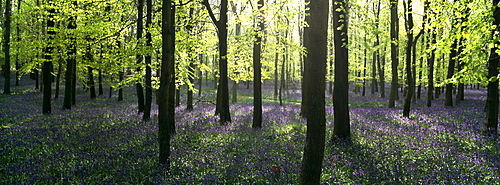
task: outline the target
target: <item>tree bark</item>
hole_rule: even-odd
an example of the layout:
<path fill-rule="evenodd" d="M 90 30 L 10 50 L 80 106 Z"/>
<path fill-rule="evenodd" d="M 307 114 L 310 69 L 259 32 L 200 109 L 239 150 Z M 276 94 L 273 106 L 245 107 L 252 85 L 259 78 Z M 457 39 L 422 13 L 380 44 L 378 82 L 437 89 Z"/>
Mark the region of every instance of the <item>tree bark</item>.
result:
<path fill-rule="evenodd" d="M 397 42 L 399 42 L 398 37 L 398 24 L 399 24 L 397 12 L 398 6 L 398 1 L 396 0 L 390 0 L 390 6 L 391 22 L 390 26 L 391 46 L 391 64 L 392 70 L 391 68 L 392 73 L 391 88 L 389 102 L 389 107 L 395 107 L 395 100 L 397 99 L 398 87 L 398 59 Z"/>
<path fill-rule="evenodd" d="M 494 42 L 495 46 L 491 50 L 488 62 L 488 79 L 489 79 L 487 87 L 486 113 L 485 130 L 486 133 L 496 135 L 498 134 L 497 129 L 498 131 L 498 109 L 499 99 L 498 101 L 499 96 L 498 91 L 499 85 L 499 81 L 498 77 L 499 73 L 498 67 L 499 67 L 500 56 L 497 52 L 499 46 L 500 48 L 500 44 L 499 40 Z M 493 31 L 494 37 L 498 37 L 500 30 L 500 9 L 497 7 L 500 1 L 500 0 L 494 0 L 492 5 L 494 10 L 493 13 L 493 19 L 494 17 L 493 25 L 496 27 Z"/>
<path fill-rule="evenodd" d="M 264 10 L 263 12 L 264 0 L 258 0 L 258 9 L 260 13 L 257 19 L 258 25 L 256 29 L 255 39 L 253 49 L 253 57 L 254 79 L 254 96 L 253 105 L 254 103 L 253 121 L 252 128 L 262 128 L 262 104 L 261 69 L 261 64 L 262 36 L 260 35 L 264 34 Z"/>
<path fill-rule="evenodd" d="M 407 7 L 407 19 L 407 36 L 406 57 L 406 69 L 407 87 L 407 91 L 406 96 L 404 101 L 403 112 L 403 117 L 409 117 L 410 109 L 415 86 L 414 85 L 414 80 L 413 78 L 414 76 L 412 72 L 412 57 L 413 35 L 413 26 L 414 26 L 412 13 L 413 15 L 412 6 L 412 0 L 408 0 Z"/>
<path fill-rule="evenodd" d="M 229 108 L 229 101 L 228 78 L 228 73 L 227 64 L 228 66 L 227 57 L 227 38 L 228 34 L 227 25 L 228 19 L 227 15 L 228 9 L 228 0 L 221 0 L 220 9 L 220 16 L 219 20 L 216 19 L 214 14 L 208 1 L 209 0 L 204 0 L 202 3 L 206 6 L 210 16 L 212 20 L 216 26 L 218 31 L 219 45 L 219 57 L 220 87 L 218 90 L 221 94 L 220 103 L 220 109 L 219 113 L 220 119 L 220 123 L 224 125 L 231 121 L 231 118 Z"/>
<path fill-rule="evenodd" d="M 174 131 L 172 125 L 175 125 L 175 109 L 174 105 L 175 87 L 175 70 L 174 51 L 175 47 L 174 43 L 175 37 L 175 28 L 174 30 L 175 22 L 175 11 L 171 0 L 163 0 L 162 11 L 162 57 L 159 96 L 159 116 L 158 120 L 159 128 L 159 148 L 160 152 L 159 159 L 159 165 L 165 165 L 168 169 L 170 165 L 170 138 Z"/>
<path fill-rule="evenodd" d="M 143 120 L 145 121 L 149 121 L 150 119 L 151 110 L 153 93 L 152 88 L 152 75 L 151 62 L 152 58 L 151 54 L 147 54 L 145 57 L 145 66 L 146 64 L 145 71 L 145 100 L 144 109 Z M 146 35 L 146 47 L 150 48 L 151 46 L 152 48 L 152 36 L 150 30 L 152 26 L 152 0 L 146 0 L 146 26 L 147 30 Z"/>
<path fill-rule="evenodd" d="M 76 63 L 76 37 L 74 33 L 73 32 L 70 36 L 67 55 L 69 55 L 68 56 L 65 75 L 65 88 L 63 104 L 63 109 L 71 109 L 72 105 L 73 85 L 73 78 L 75 75 L 74 66 Z M 70 16 L 69 15 L 67 29 L 71 30 L 75 30 L 77 25 L 76 22 L 76 17 L 73 15 Z M 72 1 L 72 7 L 73 9 L 77 9 L 77 1 Z"/>
<path fill-rule="evenodd" d="M 6 0 L 5 12 L 4 29 L 4 35 L 3 46 L 5 62 L 4 69 L 4 76 L 5 80 L 4 87 L 4 94 L 11 94 L 11 84 L 10 71 L 11 67 L 10 52 L 10 45 L 11 25 L 11 0 Z"/>
<path fill-rule="evenodd" d="M 310 15 L 306 19 L 310 26 L 304 29 L 304 36 L 309 37 L 308 41 L 303 43 L 308 53 L 305 59 L 308 66 L 304 73 L 309 73 L 307 81 L 303 82 L 308 84 L 308 90 L 306 95 L 308 100 L 307 103 L 308 112 L 306 117 L 307 121 L 306 142 L 303 155 L 299 184 L 303 185 L 310 184 L 319 184 L 320 180 L 322 163 L 324 156 L 326 124 L 325 113 L 325 94 L 326 86 L 325 82 L 326 72 L 327 48 L 328 13 L 329 1 L 310 1 L 309 5 L 310 9 L 309 11 Z M 337 3 L 346 3 L 341 0 Z"/>
<path fill-rule="evenodd" d="M 137 25 L 137 33 L 136 33 L 139 48 L 140 47 L 142 47 L 142 44 L 140 43 L 140 39 L 142 39 L 143 31 L 143 16 L 144 4 L 144 0 L 138 0 L 138 4 Z M 138 101 L 138 113 L 143 113 L 145 104 L 144 99 L 145 99 L 142 84 L 140 80 L 139 79 L 136 83 L 136 89 Z M 136 56 L 137 60 L 137 67 L 136 72 L 140 74 L 141 78 L 142 76 L 142 71 L 140 66 L 142 65 L 143 57 L 140 53 Z"/>
<path fill-rule="evenodd" d="M 54 15 L 56 12 L 54 8 L 49 8 L 48 10 L 47 29 L 47 33 L 49 37 L 48 40 L 48 44 L 45 48 L 44 57 L 45 61 L 43 63 L 43 98 L 43 102 L 42 113 L 45 114 L 51 114 L 51 95 L 52 91 L 51 87 L 52 77 L 51 70 L 52 72 L 52 55 L 54 48 L 52 41 L 53 42 L 54 37 L 56 33 L 54 30 L 55 25 L 54 20 Z M 49 0 L 48 0 L 47 4 L 51 5 L 53 1 Z"/>

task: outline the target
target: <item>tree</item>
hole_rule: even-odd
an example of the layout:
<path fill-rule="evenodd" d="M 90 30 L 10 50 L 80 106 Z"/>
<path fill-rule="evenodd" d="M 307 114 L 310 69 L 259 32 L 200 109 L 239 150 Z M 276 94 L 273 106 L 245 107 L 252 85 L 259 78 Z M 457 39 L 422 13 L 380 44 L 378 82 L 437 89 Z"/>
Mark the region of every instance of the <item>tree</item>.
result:
<path fill-rule="evenodd" d="M 76 46 L 76 37 L 75 33 L 71 33 L 70 36 L 68 47 L 67 55 L 68 57 L 66 66 L 65 79 L 65 87 L 63 105 L 63 109 L 71 109 L 72 105 L 73 85 L 73 79 L 75 75 L 76 71 L 74 71 L 74 65 L 76 65 L 76 51 L 77 53 Z M 68 22 L 67 29 L 74 31 L 77 28 L 76 19 L 75 15 L 70 15 L 68 19 Z M 72 9 L 77 9 L 77 1 L 71 1 Z"/>
<path fill-rule="evenodd" d="M 11 25 L 11 0 L 6 0 L 5 13 L 4 29 L 4 34 L 3 47 L 5 56 L 4 77 L 5 77 L 4 90 L 3 94 L 9 94 L 11 93 L 10 86 L 10 71 L 11 67 L 10 54 L 10 45 Z"/>
<path fill-rule="evenodd" d="M 412 97 L 414 92 L 415 87 L 413 78 L 414 76 L 412 72 L 412 47 L 414 43 L 413 42 L 413 29 L 414 25 L 413 20 L 413 11 L 412 7 L 413 5 L 412 0 L 408 0 L 407 7 L 407 9 L 405 6 L 405 13 L 407 13 L 407 25 L 406 23 L 407 29 L 406 28 L 407 33 L 407 37 L 406 56 L 406 64 L 405 68 L 406 68 L 407 90 L 403 108 L 403 116 L 405 117 L 409 117 L 410 109 L 412 101 Z"/>
<path fill-rule="evenodd" d="M 498 91 L 499 81 L 498 77 L 499 73 L 498 69 L 500 60 L 500 56 L 498 52 L 498 48 L 500 47 L 500 41 L 498 41 L 498 37 L 500 33 L 500 10 L 498 7 L 500 0 L 493 0 L 493 24 L 494 28 L 493 32 L 493 37 L 494 45 L 491 50 L 488 62 L 488 76 L 487 94 L 486 107 L 486 115 L 485 130 L 488 134 L 492 134 L 496 135 L 498 128 L 498 112 L 499 96 Z"/>
<path fill-rule="evenodd" d="M 389 102 L 389 107 L 395 107 L 395 100 L 397 99 L 398 87 L 398 52 L 397 43 L 399 42 L 398 37 L 398 24 L 399 24 L 397 11 L 398 7 L 398 0 L 390 0 L 390 12 L 391 21 L 390 26 L 391 48 L 391 64 L 392 70 L 391 68 L 392 73 L 391 88 Z"/>
<path fill-rule="evenodd" d="M 310 1 L 309 5 L 309 16 L 305 16 L 309 26 L 304 29 L 304 45 L 307 49 L 307 55 L 305 59 L 305 65 L 308 66 L 305 71 L 309 78 L 304 82 L 310 89 L 306 91 L 307 103 L 307 113 L 306 117 L 307 121 L 306 142 L 302 162 L 301 171 L 299 179 L 299 184 L 320 184 L 321 168 L 324 155 L 326 125 L 325 110 L 325 94 L 326 86 L 325 82 L 326 72 L 327 48 L 328 13 L 329 1 L 324 0 L 322 1 Z M 345 12 L 344 5 L 348 5 L 346 1 L 340 0 L 335 0 L 335 9 L 340 8 Z M 346 24 L 345 18 L 343 21 L 336 19 L 340 24 Z M 343 27 L 347 28 L 347 24 Z"/>
<path fill-rule="evenodd" d="M 162 0 L 162 23 L 161 27 L 162 33 L 162 53 L 161 71 L 158 107 L 159 141 L 159 148 L 160 152 L 159 157 L 159 164 L 168 167 L 170 166 L 170 140 L 175 128 L 175 108 L 174 104 L 175 88 L 175 63 L 174 59 L 175 37 L 175 8 L 172 4 L 172 0 Z"/>
<path fill-rule="evenodd" d="M 258 9 L 260 13 L 257 19 L 258 25 L 256 29 L 255 39 L 253 49 L 253 57 L 254 79 L 254 96 L 253 105 L 254 103 L 253 121 L 252 128 L 262 128 L 262 98 L 261 75 L 261 65 L 262 35 L 264 32 L 264 14 L 263 10 L 264 2 L 263 0 L 258 0 Z"/>
<path fill-rule="evenodd" d="M 340 139 L 350 139 L 350 123 L 348 101 L 348 66 L 349 62 L 348 53 L 348 8 L 348 0 L 335 0 L 333 6 L 334 10 L 333 23 L 335 28 L 334 35 L 335 57 L 335 64 L 334 95 L 333 105 L 334 103 L 334 132 L 332 140 L 339 138 Z"/>
<path fill-rule="evenodd" d="M 228 29 L 227 31 L 228 16 L 227 18 L 228 4 L 228 0 L 221 0 L 220 7 L 220 15 L 219 20 L 217 20 L 209 3 L 208 0 L 203 0 L 202 3 L 207 9 L 210 17 L 217 29 L 217 34 L 219 41 L 219 62 L 220 82 L 217 93 L 220 98 L 217 98 L 217 105 L 219 109 L 220 123 L 223 124 L 227 124 L 227 122 L 231 122 L 231 118 L 229 108 L 229 99 L 228 80 L 227 43 Z"/>
<path fill-rule="evenodd" d="M 138 45 L 141 45 L 140 40 L 142 39 L 143 31 L 143 16 L 144 4 L 144 0 L 138 0 L 138 4 L 137 25 L 137 33 L 136 33 Z M 136 89 L 138 101 L 138 112 L 140 113 L 144 112 L 144 103 L 145 105 L 144 98 L 144 94 L 142 84 L 139 80 L 137 80 L 136 85 Z M 143 56 L 141 54 L 137 54 L 136 56 L 138 68 L 136 69 L 137 73 L 142 74 L 142 71 L 140 65 L 142 65 Z"/>
<path fill-rule="evenodd" d="M 150 116 L 152 103 L 152 83 L 151 58 L 152 60 L 151 54 L 147 54 L 145 57 L 145 66 L 146 64 L 145 71 L 145 86 L 146 91 L 144 109 L 143 120 L 148 121 L 150 120 Z M 146 47 L 151 48 L 152 46 L 152 37 L 151 33 L 152 23 L 152 0 L 146 0 L 146 31 L 147 29 L 146 36 Z"/>
<path fill-rule="evenodd" d="M 52 42 L 56 33 L 54 29 L 55 29 L 55 25 L 54 18 L 56 12 L 55 8 L 51 7 L 48 10 L 48 18 L 46 22 L 47 27 L 48 43 L 46 47 L 44 52 L 43 73 L 43 101 L 42 114 L 51 114 L 51 95 L 52 91 L 51 87 L 52 77 L 52 54 L 54 50 L 54 44 Z M 49 0 L 47 3 L 52 6 L 52 0 Z"/>

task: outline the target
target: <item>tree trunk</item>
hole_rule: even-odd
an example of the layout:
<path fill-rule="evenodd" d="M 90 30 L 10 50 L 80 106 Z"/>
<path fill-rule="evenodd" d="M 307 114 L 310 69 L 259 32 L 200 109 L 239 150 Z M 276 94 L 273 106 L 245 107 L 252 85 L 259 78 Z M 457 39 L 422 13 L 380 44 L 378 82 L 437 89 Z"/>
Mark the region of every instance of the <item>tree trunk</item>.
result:
<path fill-rule="evenodd" d="M 258 9 L 260 13 L 257 19 L 258 25 L 256 29 L 255 39 L 253 49 L 253 57 L 254 79 L 254 96 L 253 105 L 254 103 L 253 121 L 252 128 L 262 128 L 262 105 L 261 72 L 261 64 L 262 36 L 261 36 L 264 32 L 264 12 L 262 9 L 264 5 L 264 0 L 258 0 Z"/>
<path fill-rule="evenodd" d="M 175 11 L 171 0 L 163 0 L 162 3 L 162 53 L 161 72 L 160 81 L 158 113 L 159 135 L 159 148 L 160 152 L 159 159 L 159 165 L 165 165 L 168 169 L 170 165 L 170 142 L 171 134 L 173 134 L 175 127 L 171 127 L 175 124 L 175 109 L 174 105 L 175 87 L 175 65 L 174 56 L 175 42 L 174 44 L 175 36 L 175 28 L 174 30 L 175 22 Z"/>
<path fill-rule="evenodd" d="M 407 12 L 404 13 L 408 13 L 407 17 L 407 36 L 406 57 L 406 67 L 407 89 L 407 93 L 404 102 L 403 117 L 409 117 L 410 109 L 412 101 L 412 97 L 414 92 L 414 87 L 415 89 L 412 70 L 412 57 L 413 35 L 413 28 L 414 24 L 413 21 L 412 0 L 408 0 L 407 7 Z"/>
<path fill-rule="evenodd" d="M 306 117 L 307 121 L 306 142 L 303 155 L 299 184 L 303 185 L 310 184 L 319 184 L 321 175 L 322 163 L 324 156 L 326 124 L 325 113 L 325 97 L 326 83 L 325 85 L 327 52 L 328 8 L 329 1 L 310 1 L 309 5 L 310 9 L 309 11 L 310 15 L 306 19 L 310 26 L 304 29 L 304 36 L 308 38 L 304 45 L 307 50 L 308 54 L 305 59 L 308 66 L 304 73 L 309 73 L 307 81 L 303 83 L 309 84 L 306 96 L 308 97 L 307 106 L 308 109 Z M 345 2 L 341 0 L 338 4 Z"/>
<path fill-rule="evenodd" d="M 116 100 L 120 101 L 123 101 L 123 87 L 119 87 L 118 94 L 118 99 Z M 119 82 L 122 82 L 124 79 L 124 69 L 122 69 L 119 73 Z"/>
<path fill-rule="evenodd" d="M 141 38 L 142 40 L 143 30 L 143 16 L 144 4 L 144 0 L 138 0 L 138 4 L 137 25 L 137 41 L 139 42 Z M 138 101 L 138 113 L 143 113 L 145 104 L 144 99 L 145 99 L 142 84 L 140 80 L 139 79 L 136 83 L 136 89 Z M 136 56 L 137 60 L 137 66 L 136 72 L 140 74 L 141 78 L 142 76 L 142 71 L 140 66 L 142 65 L 143 57 L 143 56 L 139 54 Z M 138 43 L 139 47 L 143 47 L 141 43 Z"/>
<path fill-rule="evenodd" d="M 63 109 L 71 109 L 72 105 L 73 85 L 73 81 L 74 73 L 76 73 L 74 70 L 74 66 L 76 63 L 76 38 L 74 34 L 71 34 L 67 53 L 68 57 L 67 62 L 65 76 L 65 88 L 63 104 Z M 72 15 L 68 18 L 68 22 L 67 29 L 72 30 L 76 29 L 76 17 Z M 77 8 L 77 1 L 72 1 L 72 8 L 75 9 Z"/>
<path fill-rule="evenodd" d="M 152 72 L 151 65 L 152 55 L 148 53 L 145 57 L 145 66 L 146 64 L 145 71 L 145 93 L 146 91 L 145 98 L 144 110 L 143 119 L 145 121 L 149 121 L 150 119 L 151 110 L 153 93 L 152 88 Z M 147 29 L 146 36 L 146 47 L 152 47 L 152 36 L 150 30 L 152 26 L 152 0 L 146 0 L 146 31 Z"/>
<path fill-rule="evenodd" d="M 219 51 L 220 63 L 219 67 L 220 77 L 221 78 L 220 83 L 220 88 L 217 89 L 221 92 L 220 104 L 220 123 L 224 125 L 231 121 L 231 118 L 229 108 L 229 100 L 228 79 L 228 75 L 227 64 L 228 66 L 227 57 L 227 40 L 228 34 L 227 25 L 228 19 L 227 15 L 228 9 L 228 0 L 221 0 L 220 9 L 220 19 L 216 20 L 215 16 L 208 2 L 208 0 L 204 0 L 203 3 L 206 7 L 212 20 L 215 24 L 218 29 L 219 47 Z"/>
<path fill-rule="evenodd" d="M 90 96 L 91 99 L 95 99 L 96 98 L 96 94 L 95 85 L 93 74 L 93 68 L 89 66 L 88 67 L 88 78 L 89 82 Z"/>
<path fill-rule="evenodd" d="M 59 62 L 57 75 L 56 78 L 56 88 L 55 92 L 54 99 L 58 99 L 59 95 L 60 85 L 60 79 L 62 71 L 62 62 Z"/>
<path fill-rule="evenodd" d="M 499 69 L 498 71 L 500 56 L 497 52 L 498 48 L 494 46 L 491 50 L 490 55 L 488 62 L 488 79 L 489 79 L 487 87 L 486 113 L 485 132 L 489 134 L 497 135 L 498 125 L 498 109 L 499 99 L 498 101 L 499 96 L 498 92 L 499 84 L 499 78 L 498 80 Z M 494 0 L 492 5 L 494 10 L 493 13 L 493 17 L 494 19 L 493 24 L 495 28 L 492 33 L 498 33 L 500 30 L 500 10 L 497 6 L 500 0 Z M 500 43 L 499 41 L 495 41 L 495 45 L 498 46 Z"/>
<path fill-rule="evenodd" d="M 98 95 L 102 95 L 103 93 L 103 84 L 102 80 L 103 82 L 102 70 L 100 69 L 98 69 Z"/>
<path fill-rule="evenodd" d="M 392 70 L 391 68 L 392 74 L 391 87 L 389 103 L 389 107 L 395 107 L 395 100 L 397 99 L 398 87 L 398 59 L 397 42 L 399 42 L 398 37 L 398 24 L 399 24 L 397 11 L 398 5 L 398 1 L 396 0 L 390 0 L 391 19 L 390 34 L 392 42 L 391 43 L 391 64 Z"/>
<path fill-rule="evenodd" d="M 45 61 L 43 63 L 43 81 L 44 85 L 43 90 L 43 104 L 42 113 L 45 114 L 51 114 L 51 95 L 52 91 L 51 87 L 52 75 L 51 73 L 52 69 L 52 55 L 54 48 L 51 42 L 53 42 L 55 34 L 56 34 L 54 30 L 53 30 L 55 26 L 54 19 L 54 15 L 56 12 L 54 8 L 49 8 L 48 10 L 47 29 L 47 33 L 49 37 L 48 40 L 49 44 L 46 46 L 45 51 L 44 57 Z M 48 0 L 47 4 L 52 6 L 52 1 Z M 9 1 L 6 2 L 10 2 L 10 0 Z"/>
<path fill-rule="evenodd" d="M 10 94 L 11 92 L 11 84 L 10 71 L 11 67 L 10 52 L 10 45 L 11 25 L 11 0 L 6 0 L 5 12 L 4 29 L 4 35 L 3 46 L 5 62 L 4 69 L 4 75 L 5 79 L 4 88 L 4 94 Z"/>

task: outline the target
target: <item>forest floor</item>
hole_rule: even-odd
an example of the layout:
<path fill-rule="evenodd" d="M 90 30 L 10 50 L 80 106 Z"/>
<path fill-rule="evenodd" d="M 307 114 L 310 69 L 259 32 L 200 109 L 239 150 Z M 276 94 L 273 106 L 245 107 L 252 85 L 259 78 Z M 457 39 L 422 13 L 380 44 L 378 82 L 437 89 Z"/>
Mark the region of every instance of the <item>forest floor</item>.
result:
<path fill-rule="evenodd" d="M 271 85 L 264 85 L 263 128 L 258 130 L 250 128 L 252 123 L 252 91 L 241 84 L 237 103 L 232 103 L 230 108 L 233 122 L 226 126 L 221 126 L 213 115 L 216 106 L 210 103 L 215 98 L 215 91 L 212 86 L 205 86 L 192 111 L 186 111 L 184 102 L 176 111 L 177 132 L 172 139 L 171 170 L 158 166 L 157 121 L 157 105 L 153 106 L 151 122 L 142 122 L 142 115 L 137 113 L 134 87 L 125 88 L 125 101 L 117 102 L 115 91 L 112 98 L 108 98 L 108 91 L 94 100 L 90 100 L 88 93 L 80 89 L 77 94 L 77 104 L 70 110 L 61 110 L 63 96 L 53 102 L 52 115 L 41 115 L 42 94 L 34 88 L 33 81 L 24 76 L 19 87 L 14 86 L 12 95 L 0 94 L 0 184 L 296 184 L 299 174 L 306 129 L 305 120 L 299 116 L 300 108 L 300 90 L 290 90 L 282 107 L 274 96 Z M 442 97 L 433 101 L 433 107 L 425 107 L 425 94 L 413 105 L 409 119 L 402 117 L 401 100 L 396 108 L 387 108 L 387 99 L 378 98 L 378 93 L 371 95 L 368 88 L 366 97 L 355 93 L 350 93 L 350 108 L 352 143 L 327 144 L 321 180 L 325 184 L 500 184 L 500 141 L 483 135 L 484 105 L 486 93 L 485 89 L 474 90 L 466 89 L 465 101 L 454 107 L 444 107 Z M 327 111 L 327 141 L 333 131 L 333 109 L 329 100 Z M 273 165 L 280 166 L 281 172 L 272 172 Z M 0 78 L 2 88 L 4 79 Z"/>

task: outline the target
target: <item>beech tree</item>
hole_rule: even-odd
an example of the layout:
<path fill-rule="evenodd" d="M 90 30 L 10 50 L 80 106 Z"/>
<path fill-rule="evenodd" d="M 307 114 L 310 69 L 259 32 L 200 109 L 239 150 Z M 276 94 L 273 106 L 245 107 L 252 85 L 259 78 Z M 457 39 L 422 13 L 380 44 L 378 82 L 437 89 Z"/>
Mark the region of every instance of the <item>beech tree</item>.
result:
<path fill-rule="evenodd" d="M 391 86 L 389 102 L 389 107 L 395 107 L 395 100 L 397 99 L 398 87 L 398 65 L 399 61 L 398 56 L 398 41 L 399 43 L 398 36 L 398 23 L 399 25 L 397 9 L 398 9 L 398 0 L 390 0 L 390 16 L 391 20 L 390 27 L 391 49 L 391 73 L 392 75 Z"/>
<path fill-rule="evenodd" d="M 493 22 L 494 30 L 492 30 L 493 36 L 493 43 L 494 45 L 491 49 L 487 67 L 488 71 L 487 77 L 488 77 L 487 93 L 486 108 L 486 112 L 485 131 L 490 134 L 494 134 L 497 135 L 498 125 L 498 112 L 499 96 L 498 91 L 499 81 L 498 77 L 499 73 L 499 68 L 500 56 L 498 52 L 500 45 L 500 41 L 497 39 L 500 33 L 500 8 L 498 8 L 499 0 L 492 0 L 493 14 Z"/>
<path fill-rule="evenodd" d="M 10 76 L 11 62 L 10 57 L 11 59 L 10 52 L 10 45 L 11 25 L 11 0 L 6 0 L 5 13 L 4 29 L 4 35 L 3 46 L 5 62 L 4 68 L 3 68 L 5 81 L 4 86 L 4 94 L 9 94 L 11 93 L 10 86 Z"/>
<path fill-rule="evenodd" d="M 254 79 L 254 103 L 253 101 L 254 106 L 253 121 L 252 128 L 262 128 L 262 104 L 261 71 L 261 61 L 262 39 L 262 35 L 264 32 L 264 11 L 262 10 L 264 5 L 264 0 L 258 0 L 258 9 L 260 13 L 257 19 L 258 25 L 256 29 L 255 39 L 253 49 L 253 57 Z"/>
<path fill-rule="evenodd" d="M 217 29 L 217 34 L 219 41 L 219 63 L 220 81 L 219 85 L 217 89 L 217 107 L 216 114 L 219 114 L 221 124 L 226 124 L 231 121 L 231 118 L 229 108 L 229 101 L 228 78 L 228 73 L 227 50 L 227 42 L 228 32 L 227 27 L 228 19 L 227 15 L 228 7 L 228 0 L 221 0 L 220 5 L 219 19 L 217 20 L 209 3 L 208 0 L 203 0 L 202 3 L 207 9 L 210 17 Z"/>
<path fill-rule="evenodd" d="M 308 77 L 304 84 L 308 84 L 305 96 L 307 97 L 307 111 L 306 118 L 307 122 L 306 141 L 303 156 L 299 184 L 320 184 L 320 179 L 324 154 L 326 125 L 325 110 L 325 94 L 326 86 L 325 82 L 326 72 L 327 48 L 328 13 L 329 1 L 323 0 L 319 1 L 309 1 L 309 16 L 305 16 L 309 26 L 304 28 L 304 45 L 307 50 L 307 55 L 305 59 L 306 70 L 304 72 Z M 347 2 L 342 0 L 335 0 L 335 9 L 339 8 L 341 12 L 346 12 L 343 5 L 347 5 Z M 346 19 L 335 19 L 340 24 L 344 24 L 344 28 L 348 28 Z M 345 39 L 344 45 L 347 41 Z"/>

